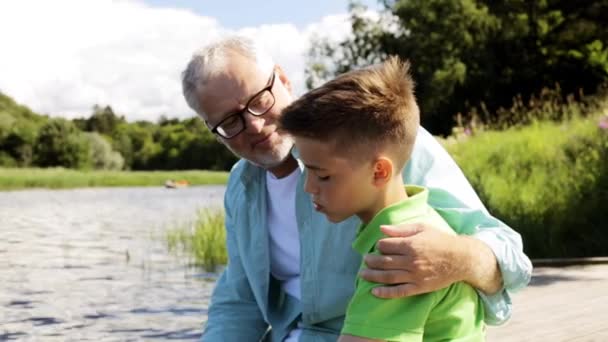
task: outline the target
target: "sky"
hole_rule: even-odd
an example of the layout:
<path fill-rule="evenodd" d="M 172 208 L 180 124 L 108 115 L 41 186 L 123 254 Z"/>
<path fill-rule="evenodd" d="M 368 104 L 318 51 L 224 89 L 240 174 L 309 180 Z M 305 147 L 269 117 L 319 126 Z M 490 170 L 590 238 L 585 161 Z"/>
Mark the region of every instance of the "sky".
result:
<path fill-rule="evenodd" d="M 129 120 L 155 120 L 161 115 L 183 118 L 195 115 L 185 104 L 181 93 L 180 74 L 193 52 L 213 40 L 229 34 L 242 34 L 256 39 L 269 50 L 275 61 L 285 69 L 295 88 L 296 95 L 305 92 L 304 79 L 305 55 L 310 45 L 310 37 L 316 34 L 335 41 L 346 37 L 350 31 L 347 13 L 348 0 L 257 1 L 201 0 L 197 1 L 123 0 L 119 1 L 103 0 L 2 0 L 0 4 L 0 91 L 39 113 L 70 118 L 90 116 L 94 105 L 110 105 L 118 115 L 123 115 Z M 375 1 L 367 0 L 362 2 L 373 9 L 379 8 Z"/>

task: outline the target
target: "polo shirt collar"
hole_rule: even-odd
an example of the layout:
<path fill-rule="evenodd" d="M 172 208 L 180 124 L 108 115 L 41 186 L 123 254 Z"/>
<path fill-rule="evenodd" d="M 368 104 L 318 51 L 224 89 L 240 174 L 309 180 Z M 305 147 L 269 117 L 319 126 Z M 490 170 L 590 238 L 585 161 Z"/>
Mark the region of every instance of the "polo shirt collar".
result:
<path fill-rule="evenodd" d="M 379 238 L 385 237 L 380 230 L 380 225 L 394 224 L 403 222 L 418 216 L 426 215 L 428 210 L 428 190 L 423 187 L 407 185 L 405 188 L 409 197 L 406 199 L 383 209 L 378 213 L 374 217 L 367 225 L 361 224 L 357 237 L 353 243 L 353 248 L 358 252 L 362 254 L 370 253 Z"/>

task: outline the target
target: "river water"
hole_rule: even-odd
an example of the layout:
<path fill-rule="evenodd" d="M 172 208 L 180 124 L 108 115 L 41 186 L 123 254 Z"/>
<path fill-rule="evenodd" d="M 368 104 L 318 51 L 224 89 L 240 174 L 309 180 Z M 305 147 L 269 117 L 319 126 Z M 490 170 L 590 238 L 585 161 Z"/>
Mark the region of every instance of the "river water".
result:
<path fill-rule="evenodd" d="M 0 340 L 37 341 L 89 341 L 195 340 L 199 337 L 216 276 L 188 266 L 188 261 L 168 252 L 165 237 L 166 231 L 178 225 L 193 221 L 197 209 L 208 207 L 220 208 L 224 191 L 222 185 L 169 190 L 162 188 L 102 188 L 67 190 L 35 190 L 0 192 Z"/>

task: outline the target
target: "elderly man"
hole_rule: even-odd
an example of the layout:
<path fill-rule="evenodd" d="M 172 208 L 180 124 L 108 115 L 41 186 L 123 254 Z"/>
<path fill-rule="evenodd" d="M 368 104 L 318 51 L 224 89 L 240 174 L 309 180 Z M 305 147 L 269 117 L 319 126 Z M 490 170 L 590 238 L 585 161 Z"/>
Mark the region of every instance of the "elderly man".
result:
<path fill-rule="evenodd" d="M 207 46 L 193 56 L 183 73 L 182 86 L 186 100 L 223 144 L 241 159 L 232 169 L 225 196 L 226 227 L 229 262 L 214 290 L 202 339 L 206 341 L 256 341 L 262 338 L 273 341 L 335 341 L 341 329 L 347 304 L 354 291 L 354 282 L 361 260 L 345 240 L 353 241 L 360 221 L 354 217 L 339 224 L 332 224 L 321 214 L 315 211 L 308 196 L 303 189 L 303 166 L 299 164 L 292 139 L 278 128 L 277 121 L 282 111 L 292 100 L 292 85 L 282 68 L 274 63 L 269 55 L 252 41 L 243 37 L 228 37 Z M 465 281 L 477 289 L 484 302 L 487 324 L 499 324 L 509 318 L 511 305 L 508 292 L 527 286 L 531 275 L 531 263 L 522 252 L 521 236 L 488 213 L 456 164 L 428 132 L 420 127 L 411 160 L 402 174 L 407 183 L 422 185 L 430 189 L 429 202 L 460 236 L 453 236 L 423 225 L 386 227 L 385 232 L 389 237 L 378 242 L 383 255 L 369 255 L 364 258 L 368 267 L 361 275 L 364 279 L 388 285 L 375 289 L 374 295 L 389 298 L 412 295 L 437 290 L 458 281 Z"/>

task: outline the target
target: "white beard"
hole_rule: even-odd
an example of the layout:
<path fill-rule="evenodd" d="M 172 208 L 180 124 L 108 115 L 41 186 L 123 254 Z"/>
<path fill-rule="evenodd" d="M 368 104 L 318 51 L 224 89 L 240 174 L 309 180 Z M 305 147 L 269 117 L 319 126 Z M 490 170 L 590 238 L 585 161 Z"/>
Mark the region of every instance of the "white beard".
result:
<path fill-rule="evenodd" d="M 251 163 L 259 167 L 266 169 L 270 169 L 275 167 L 279 165 L 285 161 L 290 155 L 292 149 L 294 145 L 294 141 L 292 137 L 288 135 L 281 136 L 281 143 L 270 151 L 262 155 L 256 155 L 256 160 L 252 160 L 245 158 L 234 151 L 228 144 L 224 144 L 232 153 L 239 157 L 247 160 Z"/>

